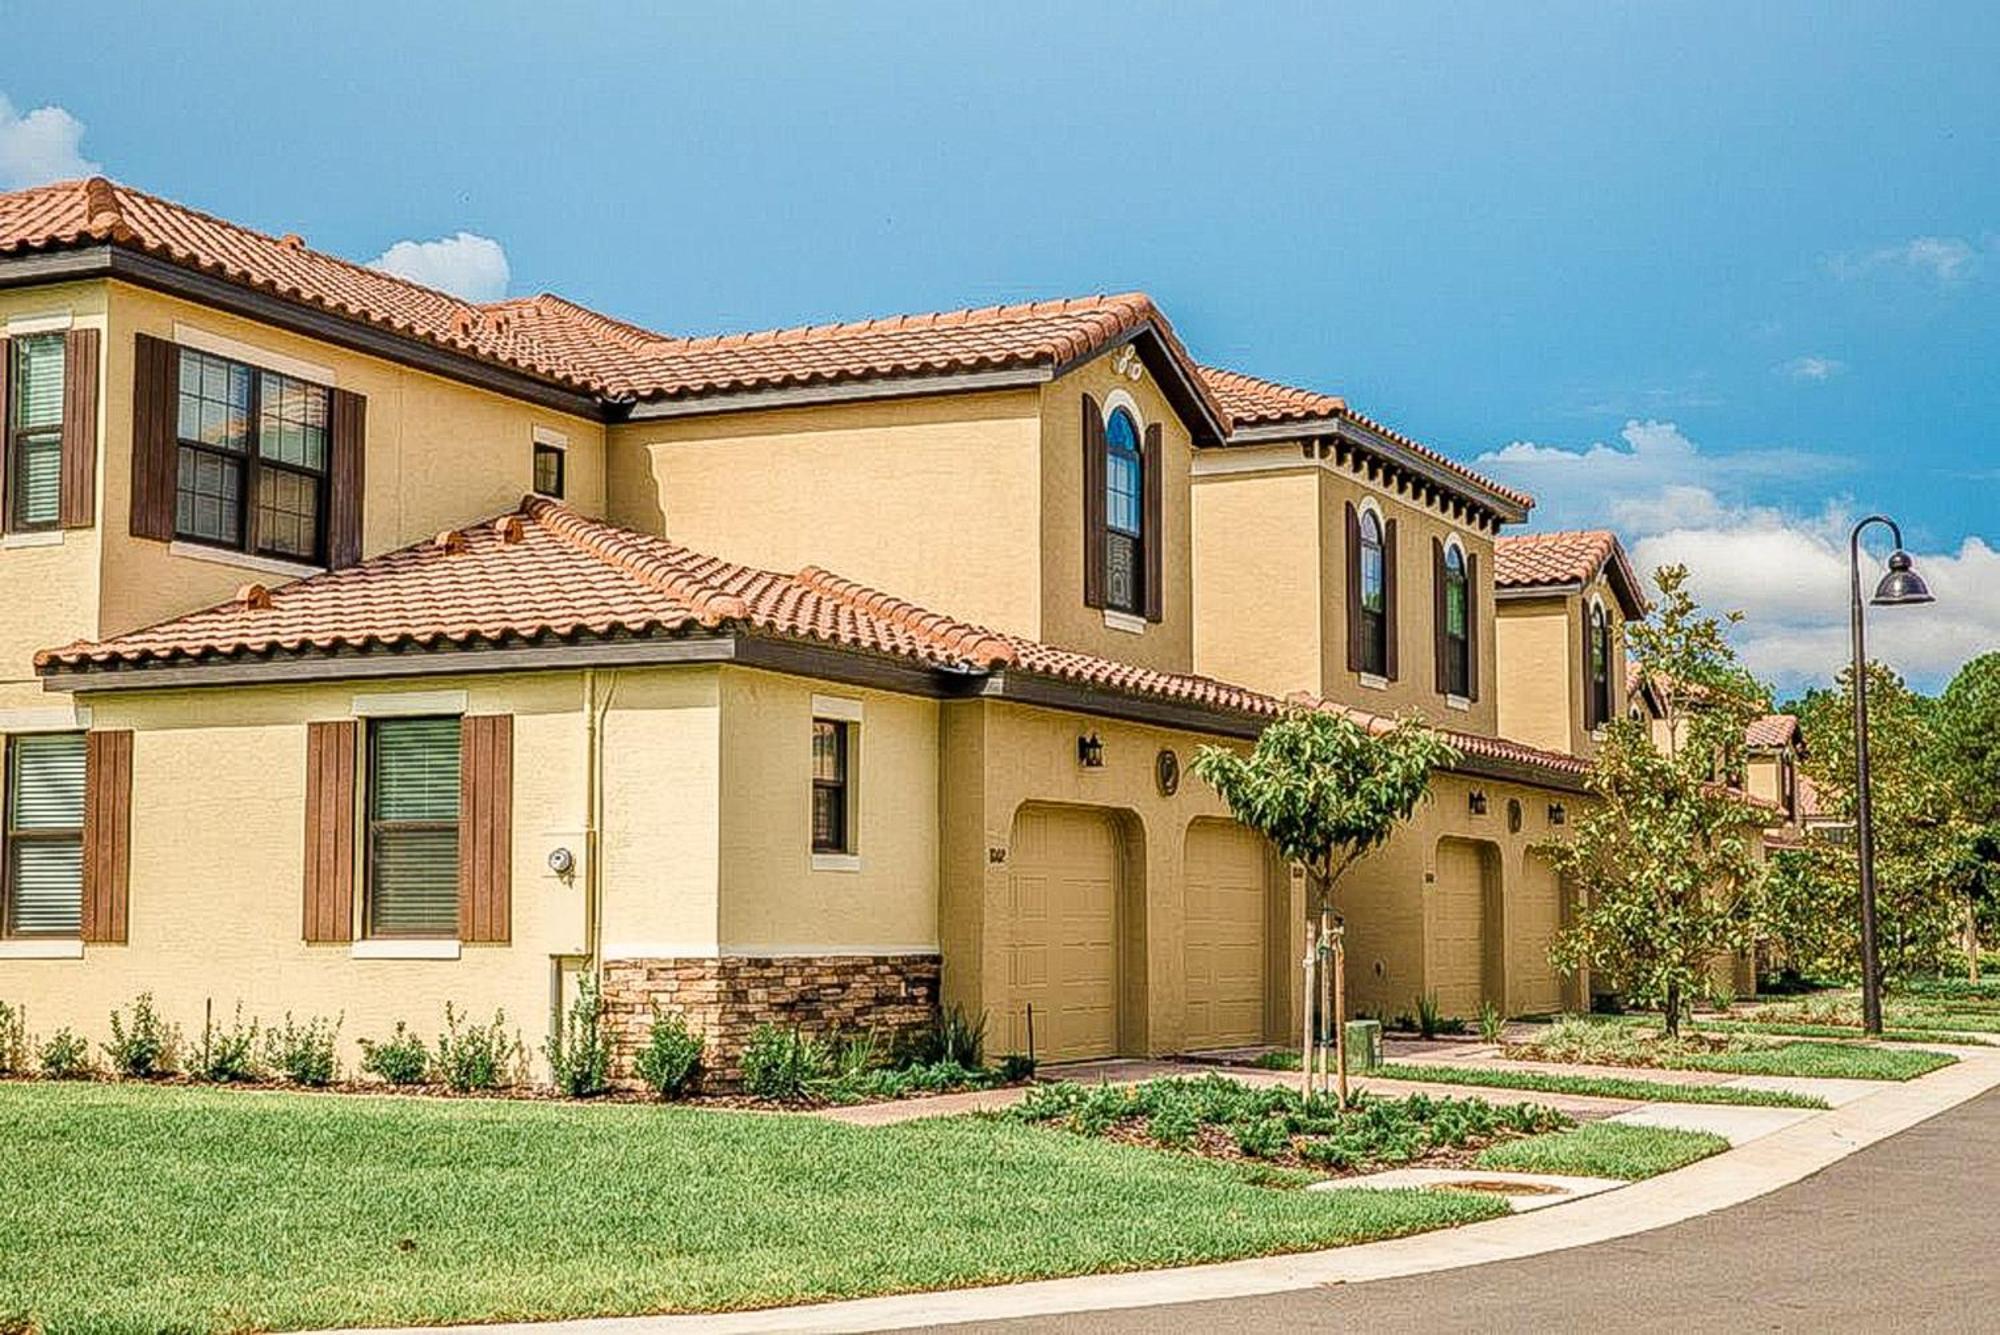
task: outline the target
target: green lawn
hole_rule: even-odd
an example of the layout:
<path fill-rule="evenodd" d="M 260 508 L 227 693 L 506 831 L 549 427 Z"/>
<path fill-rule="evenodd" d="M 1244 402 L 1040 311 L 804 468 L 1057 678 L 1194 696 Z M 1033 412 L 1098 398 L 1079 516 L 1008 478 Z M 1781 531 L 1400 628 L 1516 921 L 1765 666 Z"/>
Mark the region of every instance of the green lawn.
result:
<path fill-rule="evenodd" d="M 1519 1090 L 1544 1093 L 1682 1103 L 1827 1109 L 1830 1105 L 1820 1097 L 1783 1091 L 1677 1084 L 1633 1078 L 1589 1076 L 1443 1065 L 1387 1063 L 1370 1074 L 1379 1078 Z"/>
<path fill-rule="evenodd" d="M 1616 1178 L 1635 1180 L 1671 1171 L 1730 1148 L 1726 1139 L 1713 1133 L 1592 1121 L 1569 1130 L 1493 1145 L 1479 1155 L 1476 1166 L 1486 1169 Z"/>
<path fill-rule="evenodd" d="M 1683 1055 L 1669 1062 L 1672 1067 L 1743 1074 L 1906 1081 L 1956 1063 L 1957 1058 L 1950 1054 L 1913 1049 L 1894 1049 L 1833 1042 L 1801 1041 L 1754 1049 Z"/>
<path fill-rule="evenodd" d="M 197 1330 L 490 1320 L 741 1307 L 1198 1262 L 1346 1244 L 1480 1219 L 1505 1211 L 1498 1199 L 1437 1193 L 1307 1192 L 1253 1185 L 1242 1168 L 990 1119 L 940 1119 L 870 1130 L 813 1119 L 647 1106 L 407 1099 L 96 1085 L 3 1083 L 0 1098 L 0 1330 Z"/>
<path fill-rule="evenodd" d="M 1719 1019 L 1700 1017 L 1692 1022 L 1692 1027 L 1705 1031 L 1754 1033 L 1780 1037 L 1859 1039 L 1863 1036 L 1858 1024 L 1851 1026 L 1805 1022 Z M 1886 1028 L 1878 1041 L 1890 1043 L 1951 1044 L 1966 1046 L 1993 1046 L 1992 1036 L 1982 1036 L 1982 1030 L 1970 1027 L 1961 1029 L 1910 1020 L 1900 1022 L 1904 1027 Z"/>

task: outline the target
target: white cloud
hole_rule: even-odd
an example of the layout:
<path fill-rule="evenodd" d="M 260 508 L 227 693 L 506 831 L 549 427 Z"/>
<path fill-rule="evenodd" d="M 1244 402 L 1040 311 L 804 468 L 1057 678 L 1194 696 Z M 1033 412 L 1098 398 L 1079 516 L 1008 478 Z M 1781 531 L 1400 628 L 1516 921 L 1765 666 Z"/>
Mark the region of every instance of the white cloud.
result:
<path fill-rule="evenodd" d="M 461 230 L 453 236 L 429 241 L 399 241 L 368 263 L 369 267 L 433 287 L 474 302 L 490 302 L 505 297 L 511 274 L 504 249 L 498 241 Z"/>
<path fill-rule="evenodd" d="M 1747 666 L 1785 691 L 1830 679 L 1848 659 L 1848 532 L 1855 516 L 1845 499 L 1823 500 L 1816 509 L 1786 508 L 1759 500 L 1776 485 L 1830 478 L 1848 461 L 1791 450 L 1762 450 L 1733 455 L 1708 455 L 1669 422 L 1628 422 L 1619 443 L 1565 449 L 1520 441 L 1482 456 L 1477 466 L 1534 492 L 1549 504 L 1538 507 L 1536 528 L 1607 526 L 1620 531 L 1637 567 L 1646 574 L 1662 564 L 1687 564 L 1697 598 L 1713 612 L 1742 611 L 1745 617 L 1731 635 Z M 2000 643 L 2000 552 L 1976 535 L 1947 550 L 1914 553 L 1939 602 L 1929 607 L 1871 612 L 1871 653 L 1931 689 L 1969 658 Z M 1870 584 L 1882 571 L 1878 554 L 1863 571 Z"/>
<path fill-rule="evenodd" d="M 20 189 L 51 182 L 98 174 L 100 165 L 84 158 L 79 149 L 85 126 L 64 108 L 51 105 L 34 109 L 22 116 L 5 96 L 0 93 L 0 189 Z"/>
<path fill-rule="evenodd" d="M 1912 270 L 1926 275 L 1943 284 L 1957 283 L 1971 276 L 1978 267 L 1980 248 L 1962 237 L 1920 236 L 1905 242 L 1860 253 L 1832 256 L 1827 262 L 1829 269 L 1840 279 L 1854 279 L 1885 268 Z"/>
<path fill-rule="evenodd" d="M 1842 373 L 1847 369 L 1845 363 L 1837 359 L 1816 355 L 1805 355 L 1793 359 L 1776 368 L 1778 373 L 1796 381 L 1807 382 L 1824 382 Z"/>

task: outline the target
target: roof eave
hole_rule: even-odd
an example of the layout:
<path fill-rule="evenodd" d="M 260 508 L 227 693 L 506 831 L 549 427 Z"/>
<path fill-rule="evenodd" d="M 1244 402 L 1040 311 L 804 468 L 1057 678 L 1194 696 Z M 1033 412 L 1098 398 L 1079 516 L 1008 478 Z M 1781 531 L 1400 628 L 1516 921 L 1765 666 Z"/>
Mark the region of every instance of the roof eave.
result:
<path fill-rule="evenodd" d="M 1359 423 L 1344 412 L 1239 427 L 1229 432 L 1226 445 L 1272 444 L 1334 437 L 1377 455 L 1472 504 L 1488 509 L 1503 523 L 1526 522 L 1530 509 L 1497 488 L 1480 484 Z"/>

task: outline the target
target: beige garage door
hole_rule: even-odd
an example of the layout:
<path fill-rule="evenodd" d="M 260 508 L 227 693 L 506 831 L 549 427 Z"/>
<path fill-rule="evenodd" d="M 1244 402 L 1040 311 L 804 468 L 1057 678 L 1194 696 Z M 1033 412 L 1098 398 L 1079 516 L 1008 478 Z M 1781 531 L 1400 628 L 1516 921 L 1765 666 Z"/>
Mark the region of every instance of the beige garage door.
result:
<path fill-rule="evenodd" d="M 1194 1050 L 1254 1044 L 1263 1041 L 1267 946 L 1267 917 L 1264 842 L 1260 837 L 1232 822 L 1203 822 L 1190 826 L 1185 854 L 1185 973 L 1187 994 L 1185 1047 Z"/>
<path fill-rule="evenodd" d="M 1033 1005 L 1036 1054 L 1044 1062 L 1113 1056 L 1118 1049 L 1117 907 L 1119 862 L 1115 832 L 1109 818 L 1098 813 L 1063 808 L 1024 808 L 1016 817 L 1010 851 L 1010 1027 L 1015 1045 L 1026 1049 L 1026 1007 Z"/>
<path fill-rule="evenodd" d="M 1478 844 L 1447 839 L 1438 845 L 1430 953 L 1430 991 L 1435 994 L 1441 1014 L 1469 1019 L 1478 1015 L 1484 995 L 1485 915 L 1484 861 Z"/>
<path fill-rule="evenodd" d="M 1513 981 L 1511 1007 L 1518 1014 L 1554 1013 L 1562 1008 L 1562 978 L 1550 962 L 1549 950 L 1561 926 L 1560 878 L 1543 859 L 1531 853 L 1523 859 L 1523 879 L 1510 906 L 1511 937 L 1510 966 Z"/>

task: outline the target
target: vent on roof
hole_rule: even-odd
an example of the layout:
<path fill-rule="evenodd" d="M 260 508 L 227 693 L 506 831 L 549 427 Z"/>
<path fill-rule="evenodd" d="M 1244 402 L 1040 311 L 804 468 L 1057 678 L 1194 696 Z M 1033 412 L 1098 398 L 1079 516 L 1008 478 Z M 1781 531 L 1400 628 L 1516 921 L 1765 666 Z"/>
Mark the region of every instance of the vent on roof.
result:
<path fill-rule="evenodd" d="M 456 529 L 445 529 L 434 536 L 431 546 L 449 555 L 462 554 L 467 548 L 467 540 L 464 533 Z"/>
<path fill-rule="evenodd" d="M 233 599 L 247 610 L 254 611 L 269 610 L 273 604 L 269 588 L 261 583 L 252 582 L 239 586 Z"/>
<path fill-rule="evenodd" d="M 524 527 L 522 517 L 517 514 L 510 514 L 499 517 L 495 522 L 495 530 L 503 543 L 509 545 L 519 544 L 524 538 Z"/>
<path fill-rule="evenodd" d="M 306 247 L 306 243 L 303 237 L 296 233 L 287 233 L 281 237 L 279 243 L 283 248 L 293 251 L 303 251 Z"/>

